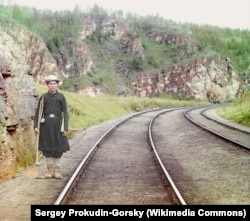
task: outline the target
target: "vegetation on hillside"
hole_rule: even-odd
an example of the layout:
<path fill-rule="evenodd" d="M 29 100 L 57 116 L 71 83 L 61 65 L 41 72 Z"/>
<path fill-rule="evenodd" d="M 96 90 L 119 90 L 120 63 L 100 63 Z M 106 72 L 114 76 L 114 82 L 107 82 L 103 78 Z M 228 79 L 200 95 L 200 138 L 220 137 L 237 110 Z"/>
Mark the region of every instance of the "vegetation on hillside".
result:
<path fill-rule="evenodd" d="M 249 78 L 250 74 L 250 31 L 237 29 L 223 28 L 215 27 L 206 25 L 200 26 L 193 24 L 190 27 L 196 38 L 206 50 L 213 50 L 218 52 L 226 57 L 231 60 L 236 71 L 240 75 L 244 78 Z"/>

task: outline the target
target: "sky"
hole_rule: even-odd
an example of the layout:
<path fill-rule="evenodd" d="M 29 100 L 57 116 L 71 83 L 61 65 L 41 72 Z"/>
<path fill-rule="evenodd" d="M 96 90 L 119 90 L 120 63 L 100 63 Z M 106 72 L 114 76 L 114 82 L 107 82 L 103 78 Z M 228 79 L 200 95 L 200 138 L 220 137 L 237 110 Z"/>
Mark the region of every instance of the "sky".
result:
<path fill-rule="evenodd" d="M 250 0 L 0 0 L 0 3 L 9 4 L 9 3 L 32 7 L 36 7 L 38 9 L 47 9 L 55 11 L 66 10 L 73 10 L 77 5 L 84 11 L 95 4 L 109 11 L 123 10 L 124 14 L 128 12 L 143 16 L 150 15 L 158 15 L 166 19 L 170 19 L 174 21 L 183 23 L 187 22 L 202 25 L 207 24 L 215 26 L 224 27 L 246 29 L 250 30 Z"/>

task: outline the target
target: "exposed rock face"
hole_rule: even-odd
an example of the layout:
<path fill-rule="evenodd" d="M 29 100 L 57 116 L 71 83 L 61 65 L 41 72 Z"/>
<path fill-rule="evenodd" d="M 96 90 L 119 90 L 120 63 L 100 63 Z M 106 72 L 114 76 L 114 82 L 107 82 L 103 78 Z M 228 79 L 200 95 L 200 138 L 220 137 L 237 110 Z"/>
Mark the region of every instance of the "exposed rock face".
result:
<path fill-rule="evenodd" d="M 102 28 L 102 32 L 115 40 L 120 40 L 123 36 L 127 34 L 129 30 L 129 28 L 125 23 L 118 20 L 112 19 L 108 20 L 102 21 L 102 23 L 100 24 Z M 98 25 L 97 25 L 96 21 L 88 17 L 85 18 L 84 26 L 81 32 L 81 39 L 83 40 L 92 36 L 93 33 L 95 32 Z"/>
<path fill-rule="evenodd" d="M 13 24 L 9 24 L 9 26 L 4 25 L 4 29 L 0 24 L 0 111 L 0 181 L 6 178 L 12 170 L 16 168 L 18 162 L 20 166 L 24 166 L 29 157 L 31 162 L 35 148 L 35 138 L 33 128 L 33 119 L 37 102 L 38 94 L 35 88 L 34 78 L 38 82 L 44 82 L 44 77 L 52 72 L 59 72 L 55 61 L 48 51 L 46 46 L 41 39 L 32 35 L 30 32 Z"/>
<path fill-rule="evenodd" d="M 79 94 L 85 94 L 90 96 L 93 97 L 101 95 L 104 95 L 105 94 L 102 89 L 102 88 L 98 86 L 93 85 L 91 86 L 86 86 L 79 88 L 76 89 L 76 92 Z"/>
<path fill-rule="evenodd" d="M 163 70 L 159 73 L 146 77 L 142 75 L 138 77 L 136 81 L 131 82 L 131 87 L 136 95 L 143 96 L 149 96 L 151 97 L 163 92 L 171 94 L 175 97 L 182 98 L 184 97 L 201 101 L 208 101 L 214 103 L 222 103 L 236 97 L 240 94 L 240 90 L 241 86 L 239 80 L 227 60 L 218 55 L 213 55 L 215 56 L 206 57 L 192 61 L 184 65 L 176 66 Z"/>
<path fill-rule="evenodd" d="M 189 61 L 188 63 L 182 65 L 178 65 L 162 70 L 157 73 L 153 73 L 146 77 L 144 72 L 135 80 L 130 81 L 130 87 L 135 95 L 142 96 L 154 96 L 160 93 L 169 93 L 175 97 L 184 98 L 182 97 L 204 101 L 208 101 L 214 103 L 222 103 L 238 96 L 241 94 L 241 84 L 239 79 L 231 66 L 230 62 L 226 59 L 218 55 L 211 55 Z M 178 52 L 179 59 L 186 59 L 196 55 L 199 53 L 200 47 L 199 43 L 196 41 L 191 32 L 175 33 L 171 31 L 162 31 L 152 30 L 149 28 L 148 30 L 144 30 L 147 37 L 161 44 L 177 45 L 181 45 L 183 49 Z M 128 37 L 129 29 L 124 23 L 116 20 L 111 20 L 109 21 L 104 21 L 101 25 L 104 32 L 111 38 L 119 42 L 119 50 L 126 54 L 132 54 L 144 58 L 144 49 L 140 38 L 132 39 Z M 83 39 L 90 37 L 96 29 L 97 25 L 94 21 L 89 18 L 86 21 L 81 33 Z M 112 53 L 104 51 L 103 54 Z M 82 89 L 80 93 L 84 93 Z"/>
<path fill-rule="evenodd" d="M 37 93 L 35 89 L 33 76 L 28 74 L 17 68 L 13 73 L 10 68 L 4 69 L 9 65 L 2 63 L 0 66 L 2 79 L 2 83 L 0 90 L 0 180 L 7 178 L 10 172 L 17 166 L 17 162 L 22 162 L 22 159 L 30 156 L 32 161 L 32 154 L 35 145 L 32 124 L 35 109 Z M 8 70 L 8 75 L 7 73 L 3 70 Z"/>
<path fill-rule="evenodd" d="M 129 42 L 131 41 L 127 38 L 123 37 L 129 32 L 129 28 L 125 23 L 118 20 L 111 19 L 102 21 L 101 24 L 97 24 L 97 22 L 89 17 L 85 17 L 84 24 L 82 29 L 80 32 L 80 37 L 83 41 L 88 38 L 92 37 L 92 35 L 96 32 L 98 25 L 101 25 L 102 33 L 106 35 L 115 41 L 124 41 L 121 47 L 125 50 L 127 49 L 137 55 L 137 51 L 136 45 L 138 45 L 133 42 Z M 72 58 L 67 58 L 64 54 L 60 54 L 58 61 L 59 67 L 62 72 L 64 77 L 70 77 L 73 72 L 75 76 L 81 77 L 91 71 L 95 65 L 93 61 L 94 59 L 92 56 L 91 49 L 84 43 L 80 43 L 76 45 L 75 51 L 80 61 L 76 68 Z M 109 48 L 105 50 L 99 49 L 104 56 L 108 54 L 114 54 L 118 52 L 113 48 Z M 137 38 L 133 41 L 137 42 Z M 77 68 L 77 73 L 74 72 Z M 141 44 L 141 42 L 138 43 Z"/>

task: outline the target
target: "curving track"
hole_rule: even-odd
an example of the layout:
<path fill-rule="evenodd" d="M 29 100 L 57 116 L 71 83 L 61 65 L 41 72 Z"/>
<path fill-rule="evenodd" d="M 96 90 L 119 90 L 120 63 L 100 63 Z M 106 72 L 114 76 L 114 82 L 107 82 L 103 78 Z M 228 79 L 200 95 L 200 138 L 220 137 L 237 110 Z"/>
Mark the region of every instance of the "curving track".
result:
<path fill-rule="evenodd" d="M 196 108 L 190 109 L 185 112 L 184 111 L 184 116 L 189 120 L 198 126 L 210 132 L 215 135 L 220 137 L 234 144 L 236 144 L 243 147 L 247 149 L 250 149 L 250 128 L 242 126 L 232 122 L 223 120 L 213 113 L 216 109 L 217 108 L 206 107 L 204 108 Z"/>
<path fill-rule="evenodd" d="M 162 110 L 158 109 L 137 113 L 126 118 L 105 132 L 101 137 L 92 147 L 80 164 L 54 203 L 55 205 L 62 204 L 141 204 L 183 204 L 198 204 L 234 202 L 239 203 L 249 203 L 248 180 L 243 177 L 239 178 L 244 187 L 232 190 L 238 184 L 233 184 L 231 189 L 225 186 L 224 181 L 212 183 L 207 183 L 208 179 L 213 179 L 215 171 L 220 169 L 221 162 L 225 160 L 223 168 L 217 174 L 225 173 L 230 165 L 228 165 L 228 159 L 237 160 L 235 156 L 239 156 L 245 161 L 240 165 L 246 176 L 250 175 L 247 169 L 249 160 L 249 151 L 239 149 L 240 142 L 232 145 L 233 139 L 229 143 L 210 134 L 213 130 L 217 130 L 223 123 L 210 114 L 205 113 L 212 108 L 200 107 L 198 108 L 182 108 Z M 249 145 L 249 135 L 237 129 L 227 126 L 219 129 L 232 138 L 232 133 L 238 138 L 238 133 L 245 134 L 244 138 Z M 204 153 L 215 150 L 219 153 L 227 154 L 230 148 L 230 154 L 213 165 L 214 155 L 210 153 L 204 159 Z M 234 198 L 234 191 L 237 196 L 236 202 L 221 193 L 229 191 L 232 198 Z M 225 180 L 229 179 L 234 174 L 228 174 Z M 194 121 L 201 129 L 193 125 Z M 208 128 L 209 134 L 203 130 Z M 214 147 L 208 149 L 208 145 Z M 244 149 L 247 146 L 243 144 Z M 216 183 L 217 187 L 213 188 Z"/>
<path fill-rule="evenodd" d="M 72 178 L 54 204 L 68 203 L 66 204 L 160 204 L 179 204 L 178 200 L 166 179 L 163 177 L 159 167 L 155 162 L 154 154 L 148 142 L 148 135 L 149 124 L 153 116 L 162 111 L 156 109 L 135 114 L 118 123 L 106 132 L 96 143 L 80 164 Z M 72 186 L 74 186 L 74 191 L 72 194 Z M 181 198 L 181 203 L 186 203 Z"/>

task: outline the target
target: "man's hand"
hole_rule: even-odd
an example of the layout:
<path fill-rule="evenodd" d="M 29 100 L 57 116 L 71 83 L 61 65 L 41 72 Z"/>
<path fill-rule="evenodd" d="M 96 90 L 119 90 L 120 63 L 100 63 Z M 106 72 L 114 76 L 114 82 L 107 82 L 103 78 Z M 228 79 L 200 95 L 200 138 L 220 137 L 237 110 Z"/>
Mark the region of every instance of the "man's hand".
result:
<path fill-rule="evenodd" d="M 62 134 L 63 136 L 67 136 L 67 131 L 63 131 Z"/>
<path fill-rule="evenodd" d="M 35 131 L 35 135 L 39 135 L 40 131 L 38 128 L 35 128 L 34 131 Z"/>

